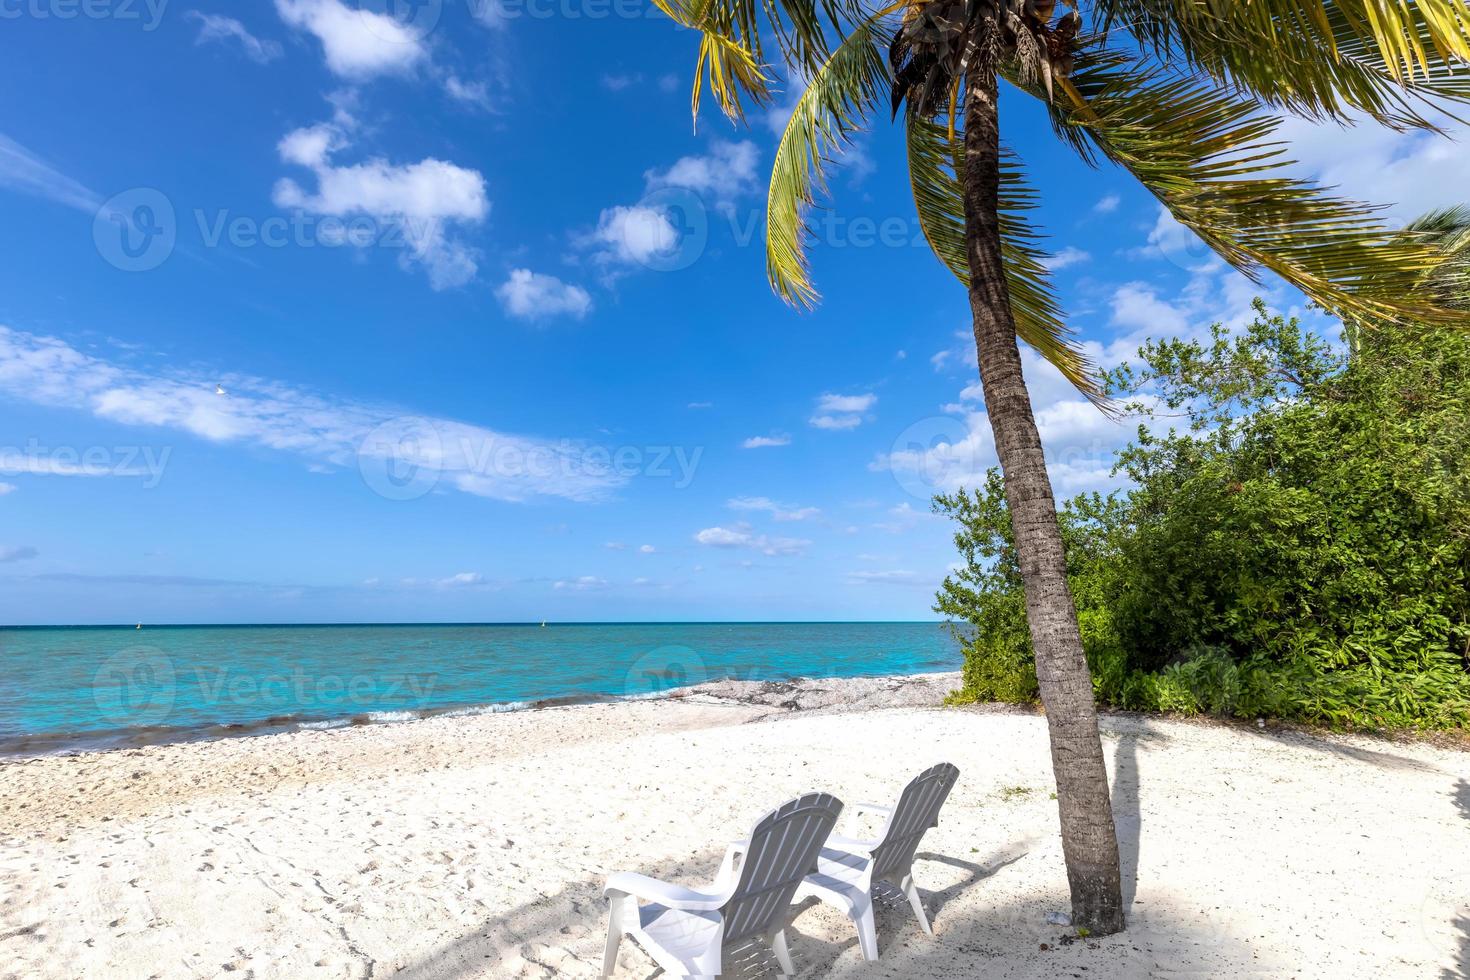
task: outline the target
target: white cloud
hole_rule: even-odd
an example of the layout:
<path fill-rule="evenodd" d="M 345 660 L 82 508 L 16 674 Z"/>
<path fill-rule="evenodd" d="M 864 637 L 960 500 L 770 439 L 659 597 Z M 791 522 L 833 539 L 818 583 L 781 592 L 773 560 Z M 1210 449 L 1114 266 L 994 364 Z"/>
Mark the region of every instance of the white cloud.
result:
<path fill-rule="evenodd" d="M 467 82 L 450 73 L 444 80 L 445 91 L 450 97 L 463 104 L 489 110 L 493 109 L 494 105 L 490 95 L 488 83 L 483 81 Z"/>
<path fill-rule="evenodd" d="M 39 553 L 36 548 L 29 546 L 0 546 L 0 563 L 10 563 L 32 559 L 38 557 Z"/>
<path fill-rule="evenodd" d="M 86 213 L 95 213 L 103 204 L 101 197 L 77 181 L 54 168 L 20 144 L 0 134 L 0 187 L 44 198 Z"/>
<path fill-rule="evenodd" d="M 777 522 L 787 522 L 802 521 L 818 517 L 822 512 L 816 507 L 799 507 L 792 505 L 778 503 L 766 497 L 740 497 L 729 500 L 726 505 L 731 509 L 739 511 L 769 513 Z"/>
<path fill-rule="evenodd" d="M 648 190 L 655 190 L 666 187 L 679 187 L 712 197 L 719 202 L 728 202 L 743 194 L 759 188 L 758 166 L 759 150 L 751 141 L 729 142 L 716 140 L 712 143 L 710 153 L 703 155 L 692 155 L 681 158 L 665 171 L 651 170 L 645 174 Z"/>
<path fill-rule="evenodd" d="M 640 545 L 639 552 L 643 554 L 651 554 L 655 553 L 657 549 L 651 544 Z"/>
<path fill-rule="evenodd" d="M 768 556 L 792 556 L 801 554 L 813 543 L 809 540 L 783 537 L 771 537 L 753 532 L 748 525 L 741 523 L 732 528 L 717 526 L 702 530 L 695 535 L 695 540 L 704 546 L 729 549 L 749 549 L 758 551 Z"/>
<path fill-rule="evenodd" d="M 691 402 L 686 406 L 692 410 L 705 410 L 713 408 L 714 406 L 712 402 Z"/>
<path fill-rule="evenodd" d="M 824 430 L 835 431 L 849 430 L 862 425 L 862 417 L 855 415 L 846 416 L 814 416 L 808 420 L 812 427 Z"/>
<path fill-rule="evenodd" d="M 605 543 L 604 547 L 610 550 L 614 550 L 619 551 L 626 550 L 627 544 L 623 542 L 610 541 Z"/>
<path fill-rule="evenodd" d="M 37 404 L 79 410 L 114 423 L 183 432 L 213 442 L 238 444 L 291 454 L 310 464 L 324 464 L 338 470 L 358 470 L 366 486 L 390 495 L 402 488 L 388 478 L 407 477 L 419 491 L 454 490 L 508 502 L 548 496 L 583 501 L 602 499 L 628 480 L 581 443 L 514 435 L 451 419 L 411 416 L 394 407 L 329 398 L 264 379 L 245 376 L 206 376 L 178 371 L 150 373 L 114 364 L 81 352 L 60 340 L 0 327 L 0 394 Z M 85 476 L 124 475 L 117 467 L 99 469 L 57 459 L 6 452 L 0 470 Z M 219 382 L 231 393 L 221 398 L 213 390 Z"/>
<path fill-rule="evenodd" d="M 195 42 L 200 45 L 215 41 L 236 40 L 247 57 L 260 64 L 266 64 L 281 57 L 284 52 L 279 42 L 259 39 L 249 32 L 240 21 L 229 17 L 207 14 L 192 9 L 185 15 L 200 22 L 200 29 Z"/>
<path fill-rule="evenodd" d="M 449 577 L 439 580 L 438 585 L 445 588 L 463 588 L 483 585 L 485 581 L 483 574 L 475 572 L 462 572 Z"/>
<path fill-rule="evenodd" d="M 597 228 L 587 241 L 603 247 L 598 256 L 604 260 L 615 260 L 625 263 L 647 264 L 663 256 L 671 255 L 679 245 L 680 235 L 667 208 L 641 205 L 619 206 L 602 211 Z"/>
<path fill-rule="evenodd" d="M 1090 261 L 1092 256 L 1087 251 L 1071 246 L 1067 246 L 1046 258 L 1043 263 L 1049 271 L 1057 271 Z"/>
<path fill-rule="evenodd" d="M 641 83 L 643 75 L 636 73 L 632 74 L 602 74 L 600 81 L 602 86 L 612 92 L 619 92 Z"/>
<path fill-rule="evenodd" d="M 847 574 L 848 580 L 854 584 L 914 584 L 920 579 L 914 572 L 906 570 L 891 570 L 889 571 L 854 571 Z"/>
<path fill-rule="evenodd" d="M 876 394 L 869 393 L 857 395 L 847 395 L 825 394 L 818 399 L 817 408 L 818 412 L 845 413 L 859 413 L 868 411 L 876 405 L 878 398 Z"/>
<path fill-rule="evenodd" d="M 1285 119 L 1277 135 L 1290 144 L 1285 155 L 1296 162 L 1298 172 L 1311 175 L 1343 196 L 1387 206 L 1385 221 L 1403 224 L 1432 209 L 1461 204 L 1465 202 L 1466 142 L 1470 137 L 1470 126 L 1443 119 L 1444 136 L 1422 131 L 1399 133 L 1371 123 L 1350 127 L 1293 118 Z"/>
<path fill-rule="evenodd" d="M 311 33 L 321 42 L 328 68 L 335 74 L 349 79 L 360 80 L 384 74 L 406 73 L 428 57 L 428 49 L 423 39 L 393 17 L 338 0 L 275 0 L 278 13 L 288 26 Z"/>
<path fill-rule="evenodd" d="M 877 403 L 877 396 L 871 393 L 856 395 L 838 395 L 829 393 L 823 395 L 817 400 L 816 413 L 809 421 L 810 425 L 819 429 L 839 431 L 852 429 L 861 425 L 864 420 L 863 413 L 870 411 Z"/>
<path fill-rule="evenodd" d="M 5 482 L 0 482 L 0 496 L 5 496 L 16 491 L 19 488 L 13 484 Z"/>
<path fill-rule="evenodd" d="M 1109 193 L 1098 200 L 1093 207 L 1094 212 L 1100 214 L 1109 214 L 1115 212 L 1118 208 L 1121 202 L 1120 195 L 1113 193 Z"/>
<path fill-rule="evenodd" d="M 585 575 L 573 579 L 556 581 L 552 587 L 557 590 L 590 591 L 599 591 L 607 588 L 609 584 L 607 580 L 597 576 Z"/>
<path fill-rule="evenodd" d="M 389 241 L 401 240 L 405 248 L 399 264 L 424 266 L 433 289 L 443 289 L 466 284 L 478 271 L 473 250 L 449 234 L 455 226 L 481 224 L 490 210 L 484 177 L 477 171 L 432 158 L 408 165 L 392 165 L 379 158 L 348 166 L 334 166 L 330 158 L 350 145 L 346 128 L 336 121 L 295 130 L 281 140 L 278 149 L 283 161 L 309 168 L 317 178 L 317 192 L 309 193 L 289 177 L 279 180 L 272 195 L 276 206 L 336 217 L 366 216 L 383 224 L 397 234 L 379 236 Z"/>
<path fill-rule="evenodd" d="M 773 435 L 750 437 L 743 441 L 742 448 L 749 449 L 788 446 L 791 442 L 791 437 L 786 434 L 771 434 Z"/>
<path fill-rule="evenodd" d="M 495 292 L 507 312 L 513 316 L 530 319 L 560 315 L 568 315 L 581 320 L 591 308 L 593 302 L 587 291 L 579 286 L 568 284 L 553 275 L 535 273 L 528 269 L 513 269 L 505 282 Z"/>
<path fill-rule="evenodd" d="M 730 214 L 738 197 L 759 189 L 759 152 L 754 143 L 714 141 L 708 154 L 682 157 L 666 170 L 650 169 L 645 174 L 645 196 L 636 204 L 614 206 L 601 210 L 596 230 L 572 237 L 574 245 L 592 251 L 594 260 L 606 266 L 657 265 L 680 258 L 677 254 L 683 240 L 680 229 L 687 218 L 687 206 L 668 194 L 673 188 L 706 198 L 714 207 Z"/>

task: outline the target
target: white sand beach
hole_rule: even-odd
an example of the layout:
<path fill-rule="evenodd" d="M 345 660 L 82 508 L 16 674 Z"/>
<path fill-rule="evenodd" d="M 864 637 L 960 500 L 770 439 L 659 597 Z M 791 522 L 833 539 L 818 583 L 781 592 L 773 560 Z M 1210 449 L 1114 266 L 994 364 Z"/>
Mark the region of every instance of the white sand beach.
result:
<path fill-rule="evenodd" d="M 963 772 L 938 829 L 925 840 L 916 872 L 938 935 L 923 937 L 905 906 L 879 910 L 880 962 L 862 963 L 850 924 L 834 911 L 813 905 L 797 917 L 791 948 L 801 975 L 845 977 L 1460 977 L 1470 975 L 1470 754 L 1434 746 L 1118 716 L 1102 720 L 1124 859 L 1130 930 L 1105 940 L 1070 941 L 1045 915 L 1068 907 L 1043 718 L 1033 714 L 937 706 L 953 675 L 924 678 L 714 687 L 682 699 L 571 707 L 4 762 L 0 767 L 0 977 L 460 978 L 597 976 L 606 926 L 605 876 L 624 869 L 695 884 L 712 877 L 725 847 L 767 809 L 809 788 L 829 789 L 847 802 L 886 802 L 923 766 L 949 759 Z M 639 979 L 657 973 L 651 959 L 625 942 L 617 975 Z M 746 972 L 774 971 L 773 961 L 754 959 Z"/>

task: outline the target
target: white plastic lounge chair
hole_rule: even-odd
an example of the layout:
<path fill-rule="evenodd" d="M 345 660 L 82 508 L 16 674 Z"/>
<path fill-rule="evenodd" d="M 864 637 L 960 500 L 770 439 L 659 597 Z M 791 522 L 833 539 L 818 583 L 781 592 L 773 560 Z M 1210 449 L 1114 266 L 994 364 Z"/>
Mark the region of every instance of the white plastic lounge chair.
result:
<path fill-rule="evenodd" d="M 804 876 L 816 867 L 818 853 L 835 826 L 843 805 L 830 794 L 813 792 L 782 805 L 758 821 L 747 840 L 731 844 L 717 878 L 709 890 L 693 890 L 624 871 L 610 877 L 604 894 L 611 900 L 609 932 L 602 975 L 611 977 L 622 936 L 631 936 L 670 974 L 689 977 L 719 977 L 724 950 L 760 938 L 770 945 L 784 974 L 794 973 L 784 932 L 795 912 L 791 901 Z"/>
<path fill-rule="evenodd" d="M 955 766 L 945 763 L 930 768 L 910 782 L 893 808 L 862 804 L 852 807 L 854 814 L 866 812 L 887 818 L 876 839 L 869 841 L 834 835 L 821 850 L 816 871 L 807 877 L 793 900 L 799 902 L 813 896 L 847 913 L 857 927 L 861 952 L 867 961 L 877 960 L 878 950 L 872 907 L 874 885 L 885 880 L 896 884 L 907 898 L 925 935 L 934 935 L 912 876 L 913 859 L 923 835 L 938 824 L 938 814 L 960 774 Z"/>

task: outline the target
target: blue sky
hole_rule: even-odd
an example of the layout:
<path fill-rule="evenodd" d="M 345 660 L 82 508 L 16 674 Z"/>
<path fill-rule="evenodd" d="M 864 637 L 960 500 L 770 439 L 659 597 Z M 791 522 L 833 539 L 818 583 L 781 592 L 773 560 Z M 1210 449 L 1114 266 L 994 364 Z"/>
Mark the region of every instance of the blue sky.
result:
<path fill-rule="evenodd" d="M 0 81 L 8 97 L 0 134 L 0 623 L 929 618 L 933 592 L 953 558 L 949 527 L 927 512 L 932 492 L 970 483 L 995 460 L 979 398 L 963 293 L 924 247 L 914 220 L 897 131 L 882 118 L 842 161 L 811 257 L 823 305 L 798 315 L 771 295 L 762 271 L 763 188 L 790 94 L 739 130 L 708 109 L 694 129 L 688 108 L 694 39 L 629 0 L 424 0 L 396 19 L 368 0 L 274 0 L 246 6 L 166 0 L 0 0 Z M 1036 106 L 1007 97 L 1003 124 L 1045 195 L 1038 220 L 1053 236 L 1055 274 L 1073 322 L 1105 363 L 1129 355 L 1141 339 L 1241 320 L 1256 294 L 1289 311 L 1301 300 L 1272 282 L 1257 288 L 1211 259 L 1122 173 L 1088 170 L 1052 139 Z M 1408 216 L 1453 201 L 1464 174 L 1448 139 L 1287 124 L 1301 169 Z M 1028 357 L 1028 371 L 1060 494 L 1108 486 L 1112 450 L 1128 438 Z"/>

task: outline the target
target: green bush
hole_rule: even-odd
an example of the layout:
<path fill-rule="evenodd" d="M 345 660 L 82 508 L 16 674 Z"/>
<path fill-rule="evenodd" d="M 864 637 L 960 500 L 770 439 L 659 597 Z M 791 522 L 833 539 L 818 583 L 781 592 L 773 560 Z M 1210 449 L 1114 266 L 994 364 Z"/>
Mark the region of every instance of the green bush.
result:
<path fill-rule="evenodd" d="M 1256 321 L 1237 337 L 1216 328 L 1209 343 L 1176 340 L 1145 345 L 1139 369 L 1124 366 L 1108 375 L 1109 391 L 1138 415 L 1184 419 L 1165 434 L 1140 425 L 1136 441 L 1119 454 L 1118 469 L 1131 479 L 1131 490 L 1106 497 L 1090 494 L 1064 503 L 1059 514 L 1068 551 L 1068 574 L 1099 701 L 1128 709 L 1292 719 L 1352 727 L 1463 726 L 1470 722 L 1470 335 L 1380 327 L 1335 346 L 1302 331 L 1297 321 L 1270 316 L 1258 303 Z M 1001 481 L 993 471 L 980 490 L 936 497 L 935 509 L 957 520 L 961 567 L 944 582 L 935 609 L 960 623 L 966 661 L 961 700 L 1034 701 L 1036 686 L 1019 573 Z"/>

